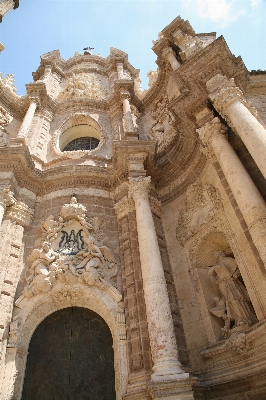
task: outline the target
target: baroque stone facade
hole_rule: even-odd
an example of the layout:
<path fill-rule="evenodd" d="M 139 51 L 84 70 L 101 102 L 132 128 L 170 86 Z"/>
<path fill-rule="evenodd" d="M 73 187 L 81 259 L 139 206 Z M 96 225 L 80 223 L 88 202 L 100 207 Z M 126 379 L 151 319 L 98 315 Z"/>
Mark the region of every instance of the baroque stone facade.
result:
<path fill-rule="evenodd" d="M 138 70 L 131 65 L 123 51 L 111 47 L 109 57 L 77 53 L 68 61 L 63 60 L 58 50 L 41 55 L 40 67 L 33 74 L 34 81 L 26 85 L 27 96 L 17 96 L 13 75 L 0 76 L 0 248 L 1 318 L 0 323 L 0 399 L 5 400 L 26 400 L 24 379 L 40 388 L 30 360 L 38 359 L 37 339 L 44 321 L 51 321 L 60 310 L 82 308 L 81 315 L 94 316 L 97 325 L 105 324 L 113 339 L 108 351 L 114 385 L 109 394 L 95 394 L 94 398 L 123 400 L 180 399 L 252 400 L 266 397 L 266 204 L 266 155 L 266 115 L 262 100 L 266 93 L 266 76 L 263 71 L 250 73 L 240 59 L 231 54 L 223 38 L 216 39 L 214 34 L 196 34 L 188 22 L 177 17 L 159 35 L 152 45 L 157 57 L 158 71 L 149 71 L 149 90 L 142 91 Z M 101 390 L 108 377 L 97 376 L 106 359 L 97 349 L 95 333 L 82 330 L 82 323 L 72 327 L 68 339 L 64 334 L 71 321 L 62 322 L 62 331 L 49 342 L 41 336 L 42 346 L 51 352 L 51 376 L 46 372 L 47 389 L 46 398 L 58 398 L 58 383 L 53 372 L 54 359 L 68 367 L 67 388 L 77 391 L 75 398 L 83 398 L 82 387 L 92 381 L 101 384 L 91 390 Z M 73 364 L 62 356 L 62 348 L 75 356 L 80 346 L 79 362 Z M 84 355 L 92 351 L 95 367 Z M 37 400 L 44 394 L 34 392 L 31 397 Z M 73 350 L 73 342 L 81 345 Z M 54 324 L 50 335 L 55 335 Z"/>

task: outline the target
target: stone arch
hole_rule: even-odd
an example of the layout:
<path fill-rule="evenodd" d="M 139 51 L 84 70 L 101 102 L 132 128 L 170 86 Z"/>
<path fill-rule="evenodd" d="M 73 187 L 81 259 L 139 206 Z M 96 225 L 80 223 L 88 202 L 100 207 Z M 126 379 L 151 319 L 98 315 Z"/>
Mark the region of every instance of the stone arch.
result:
<path fill-rule="evenodd" d="M 48 316 L 54 312 L 71 306 L 82 307 L 89 309 L 100 315 L 109 327 L 113 340 L 116 396 L 117 400 L 121 400 L 126 391 L 128 373 L 127 368 L 126 334 L 124 309 L 121 295 L 115 288 L 111 287 L 106 290 L 102 290 L 95 287 L 87 287 L 81 284 L 69 285 L 58 283 L 49 294 L 38 295 L 29 299 L 22 296 L 17 300 L 15 312 L 11 325 L 9 343 L 6 359 L 6 368 L 2 394 L 2 398 L 13 398 L 20 399 L 23 385 L 28 347 L 32 336 L 38 325 Z"/>
<path fill-rule="evenodd" d="M 64 120 L 59 127 L 55 131 L 53 135 L 52 143 L 52 147 L 56 154 L 61 157 L 66 157 L 70 158 L 75 159 L 81 158 L 89 153 L 94 153 L 100 149 L 107 139 L 107 135 L 104 133 L 103 129 L 99 123 L 91 116 L 87 113 L 76 113 L 70 116 Z M 84 136 L 82 135 L 95 138 L 100 141 L 96 148 L 89 150 L 63 151 L 63 147 L 67 144 L 72 140 Z M 81 126 L 83 131 L 80 133 L 73 128 Z"/>

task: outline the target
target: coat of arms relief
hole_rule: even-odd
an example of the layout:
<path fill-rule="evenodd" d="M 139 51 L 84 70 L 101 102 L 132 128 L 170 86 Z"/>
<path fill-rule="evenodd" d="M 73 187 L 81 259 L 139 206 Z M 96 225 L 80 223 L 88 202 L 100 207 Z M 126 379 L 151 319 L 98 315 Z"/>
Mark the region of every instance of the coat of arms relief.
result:
<path fill-rule="evenodd" d="M 35 248 L 27 259 L 29 266 L 26 271 L 26 285 L 22 294 L 28 298 L 38 294 L 47 293 L 53 288 L 57 281 L 68 284 L 81 283 L 90 286 L 95 286 L 101 289 L 106 289 L 111 286 L 116 286 L 112 279 L 117 273 L 117 266 L 115 258 L 110 249 L 102 244 L 106 237 L 103 232 L 104 224 L 98 217 L 88 218 L 86 207 L 79 203 L 75 197 L 71 197 L 70 204 L 64 204 L 57 220 L 51 215 L 42 223 L 42 236 L 40 248 Z"/>

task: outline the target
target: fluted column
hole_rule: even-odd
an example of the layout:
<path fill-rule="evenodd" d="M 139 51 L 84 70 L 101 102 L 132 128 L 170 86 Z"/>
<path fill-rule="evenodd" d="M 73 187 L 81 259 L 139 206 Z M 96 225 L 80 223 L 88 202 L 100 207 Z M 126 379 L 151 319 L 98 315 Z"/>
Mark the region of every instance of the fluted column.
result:
<path fill-rule="evenodd" d="M 174 71 L 179 68 L 181 64 L 180 64 L 176 58 L 176 56 L 172 48 L 168 46 L 162 51 L 162 56 L 169 62 L 173 70 Z"/>
<path fill-rule="evenodd" d="M 131 112 L 130 105 L 130 101 L 129 103 L 130 97 L 130 93 L 128 92 L 129 91 L 123 90 L 120 92 L 120 96 L 123 104 L 123 113 L 125 129 L 126 132 L 134 132 L 134 126 Z"/>
<path fill-rule="evenodd" d="M 150 177 L 143 177 L 139 178 L 129 178 L 129 196 L 133 199 L 135 204 L 138 238 L 145 303 L 153 364 L 153 368 L 152 381 L 175 380 L 188 378 L 190 374 L 184 373 L 178 360 L 177 348 L 172 317 L 163 268 L 160 252 L 149 200 L 150 182 Z"/>
<path fill-rule="evenodd" d="M 37 107 L 37 99 L 32 99 L 29 107 L 25 115 L 22 123 L 19 130 L 18 134 L 18 138 L 26 138 L 27 135 L 30 129 L 34 115 L 35 111 Z"/>
<path fill-rule="evenodd" d="M 8 207 L 14 204 L 15 202 L 15 198 L 14 200 L 13 193 L 8 189 L 3 189 L 1 190 L 0 191 L 0 224 L 1 226 L 2 222 L 7 206 Z"/>
<path fill-rule="evenodd" d="M 256 115 L 256 111 L 244 98 L 242 91 L 237 87 L 236 87 L 233 79 L 229 80 L 225 77 L 219 74 L 207 82 L 207 89 L 209 93 L 209 97 L 213 103 L 214 107 L 236 132 L 242 140 L 248 150 L 264 176 L 266 179 L 266 131 L 254 114 Z"/>
<path fill-rule="evenodd" d="M 211 152 L 213 151 L 219 163 L 241 212 L 246 222 L 255 245 L 266 268 L 266 206 L 265 202 L 257 188 L 246 170 L 231 146 L 228 142 L 226 132 L 226 128 L 221 123 L 218 116 L 211 121 L 207 123 L 201 128 L 197 130 L 203 145 Z"/>

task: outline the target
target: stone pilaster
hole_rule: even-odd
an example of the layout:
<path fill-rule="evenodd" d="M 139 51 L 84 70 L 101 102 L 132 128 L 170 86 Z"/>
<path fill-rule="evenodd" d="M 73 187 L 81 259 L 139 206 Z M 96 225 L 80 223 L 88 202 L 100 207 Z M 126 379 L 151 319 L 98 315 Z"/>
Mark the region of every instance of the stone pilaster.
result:
<path fill-rule="evenodd" d="M 31 126 L 35 112 L 36 108 L 37 108 L 38 100 L 34 98 L 32 98 L 28 109 L 25 115 L 22 123 L 19 130 L 18 134 L 18 138 L 24 139 L 26 138 Z"/>
<path fill-rule="evenodd" d="M 156 382 L 160 381 L 186 379 L 189 375 L 182 370 L 178 357 L 177 348 L 172 317 L 160 252 L 149 200 L 150 182 L 150 177 L 143 177 L 139 178 L 129 178 L 129 197 L 133 198 L 135 204 L 139 247 L 144 295 L 145 300 L 153 366 L 152 382 Z"/>
<path fill-rule="evenodd" d="M 225 176 L 236 201 L 249 229 L 251 236 L 266 268 L 266 245 L 265 241 L 266 231 L 266 205 L 260 193 L 231 146 L 228 142 L 226 134 L 226 128 L 221 123 L 218 116 L 211 121 L 207 123 L 201 128 L 197 130 L 203 146 L 209 153 L 213 153 L 217 159 Z"/>
<path fill-rule="evenodd" d="M 129 199 L 127 195 L 127 187 L 121 188 L 125 195 L 114 206 L 118 222 L 119 230 L 119 239 L 121 251 L 122 279 L 126 316 L 129 364 L 129 377 L 128 394 L 127 398 L 131 399 L 136 398 L 141 398 L 142 393 L 146 391 L 146 382 L 151 372 L 151 363 L 149 339 L 142 283 L 137 232 L 134 203 L 133 199 Z"/>
<path fill-rule="evenodd" d="M 249 104 L 245 99 L 242 92 L 235 84 L 233 79 L 229 80 L 225 77 L 219 74 L 207 82 L 207 89 L 209 93 L 209 97 L 216 109 L 229 124 L 242 140 L 248 150 L 264 176 L 266 179 L 266 131 L 256 117 L 256 109 Z"/>
<path fill-rule="evenodd" d="M 181 65 L 176 58 L 176 56 L 172 48 L 168 46 L 167 47 L 163 49 L 162 54 L 163 57 L 169 62 L 171 66 L 173 71 L 177 70 L 180 66 Z"/>
<path fill-rule="evenodd" d="M 1 311 L 0 318 L 0 371 L 4 371 L 3 365 L 5 360 L 6 349 L 13 307 L 14 298 L 23 263 L 22 262 L 23 252 L 24 248 L 23 243 L 24 228 L 29 227 L 32 221 L 34 211 L 25 204 L 21 202 L 17 202 L 8 208 L 5 220 L 3 223 L 1 228 L 2 238 L 0 245 L 0 282 L 1 288 L 0 307 Z M 0 384 L 2 379 L 1 372 L 0 373 Z"/>

